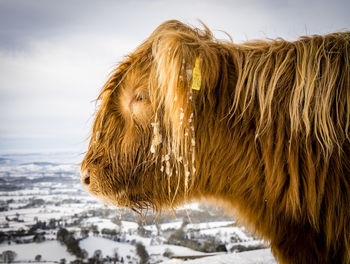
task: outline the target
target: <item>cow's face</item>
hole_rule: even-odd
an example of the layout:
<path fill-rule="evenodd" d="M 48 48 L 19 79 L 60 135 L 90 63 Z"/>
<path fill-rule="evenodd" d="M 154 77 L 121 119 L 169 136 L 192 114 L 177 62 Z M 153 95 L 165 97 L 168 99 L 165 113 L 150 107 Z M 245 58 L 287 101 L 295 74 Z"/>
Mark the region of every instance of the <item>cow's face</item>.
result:
<path fill-rule="evenodd" d="M 209 54 L 202 56 L 200 51 L 209 33 L 196 31 L 177 21 L 169 21 L 161 26 L 141 45 L 120 64 L 105 85 L 99 97 L 100 105 L 94 122 L 88 151 L 81 165 L 82 175 L 82 182 L 89 192 L 112 204 L 140 209 L 150 206 L 157 208 L 176 205 L 182 202 L 193 184 L 196 171 L 196 141 L 195 134 L 197 113 L 195 105 L 197 100 L 202 101 L 200 87 L 208 85 L 208 79 L 204 78 L 193 81 L 192 72 L 196 67 L 197 75 L 216 65 L 217 61 L 204 59 L 210 58 Z M 197 87 L 192 87 L 194 81 Z"/>

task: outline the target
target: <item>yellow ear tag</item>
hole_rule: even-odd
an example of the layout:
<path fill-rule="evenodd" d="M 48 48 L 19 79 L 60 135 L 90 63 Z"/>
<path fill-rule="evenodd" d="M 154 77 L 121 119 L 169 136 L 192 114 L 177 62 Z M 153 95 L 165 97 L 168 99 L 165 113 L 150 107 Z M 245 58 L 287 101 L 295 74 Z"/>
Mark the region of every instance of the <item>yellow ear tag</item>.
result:
<path fill-rule="evenodd" d="M 195 67 L 194 65 L 192 76 L 192 89 L 195 90 L 200 90 L 201 86 L 201 73 L 199 67 L 200 60 L 197 56 L 195 63 Z"/>

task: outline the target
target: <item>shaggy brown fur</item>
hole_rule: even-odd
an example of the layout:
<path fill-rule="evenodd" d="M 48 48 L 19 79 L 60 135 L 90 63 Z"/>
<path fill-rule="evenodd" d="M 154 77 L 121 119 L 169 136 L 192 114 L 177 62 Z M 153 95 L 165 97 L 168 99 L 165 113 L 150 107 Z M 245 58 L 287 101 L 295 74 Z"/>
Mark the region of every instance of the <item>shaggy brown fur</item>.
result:
<path fill-rule="evenodd" d="M 177 21 L 168 21 L 158 27 L 147 40 L 121 62 L 105 85 L 99 97 L 101 103 L 94 122 L 89 149 L 82 163 L 82 180 L 90 192 L 110 203 L 139 210 L 150 207 L 156 209 L 171 208 L 185 202 L 204 197 L 217 199 L 235 211 L 264 238 L 270 240 L 273 253 L 281 263 L 350 263 L 350 32 L 335 33 L 324 36 L 303 37 L 294 42 L 282 40 L 252 41 L 241 44 L 216 40 L 208 28 L 204 26 L 204 30 L 190 27 Z M 196 60 L 201 74 L 200 90 L 192 90 L 192 73 Z"/>

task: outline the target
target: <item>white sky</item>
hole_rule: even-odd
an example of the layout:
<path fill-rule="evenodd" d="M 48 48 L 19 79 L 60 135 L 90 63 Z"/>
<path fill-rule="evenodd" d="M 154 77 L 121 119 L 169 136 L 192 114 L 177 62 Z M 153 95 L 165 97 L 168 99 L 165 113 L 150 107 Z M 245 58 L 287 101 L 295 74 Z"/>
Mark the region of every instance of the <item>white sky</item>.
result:
<path fill-rule="evenodd" d="M 323 34 L 350 28 L 350 0 L 321 1 L 240 0 L 236 1 L 222 0 L 206 0 L 198 1 L 190 0 L 170 1 L 152 0 L 148 1 L 134 0 L 69 1 L 31 0 L 0 0 L 0 152 L 29 152 L 70 150 L 78 152 L 85 151 L 95 105 L 93 101 L 116 63 L 143 41 L 160 24 L 166 20 L 177 19 L 199 27 L 198 18 L 213 30 L 217 38 L 226 38 L 220 30 L 228 32 L 236 43 L 249 39 L 281 37 L 292 40 L 301 35 L 310 34 Z"/>

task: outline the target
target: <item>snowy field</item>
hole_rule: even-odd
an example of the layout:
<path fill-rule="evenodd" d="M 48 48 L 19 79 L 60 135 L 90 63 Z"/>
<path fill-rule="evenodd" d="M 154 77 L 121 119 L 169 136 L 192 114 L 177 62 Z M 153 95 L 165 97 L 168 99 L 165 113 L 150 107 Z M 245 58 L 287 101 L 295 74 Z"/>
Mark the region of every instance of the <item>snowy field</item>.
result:
<path fill-rule="evenodd" d="M 273 264 L 277 263 L 271 253 L 269 249 L 263 249 L 261 250 L 256 250 L 238 253 L 225 254 L 197 259 L 188 261 L 184 261 L 176 260 L 175 259 L 163 262 L 165 264 L 175 264 L 179 263 L 188 264 L 241 264 Z"/>
<path fill-rule="evenodd" d="M 77 263 L 87 263 L 95 260 L 101 263 L 206 263 L 261 263 L 276 263 L 267 245 L 247 232 L 244 227 L 237 226 L 234 220 L 224 216 L 223 211 L 211 209 L 197 203 L 186 205 L 177 210 L 175 216 L 166 214 L 155 221 L 151 213 L 143 219 L 132 211 L 103 205 L 84 191 L 79 181 L 79 156 L 68 153 L 67 154 L 0 155 L 0 263 L 8 260 L 8 252 L 12 252 L 14 261 L 18 263 L 38 262 L 55 263 L 69 263 L 73 261 Z"/>

